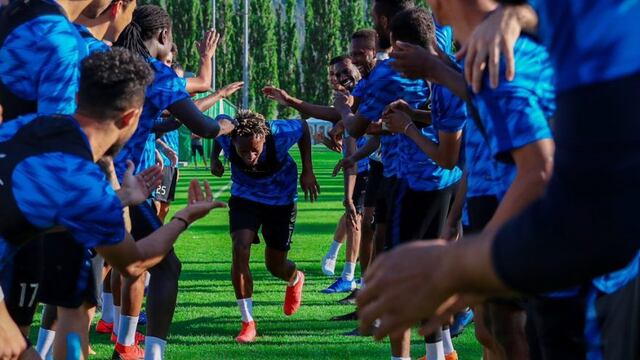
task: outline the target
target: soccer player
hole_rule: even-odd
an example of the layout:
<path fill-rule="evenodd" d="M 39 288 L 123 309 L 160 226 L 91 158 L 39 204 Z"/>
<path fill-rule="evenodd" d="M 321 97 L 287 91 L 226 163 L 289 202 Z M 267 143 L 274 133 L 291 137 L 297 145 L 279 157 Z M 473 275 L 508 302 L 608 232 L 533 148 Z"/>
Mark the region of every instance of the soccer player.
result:
<path fill-rule="evenodd" d="M 199 154 L 202 159 L 203 162 L 206 169 L 207 165 L 206 160 L 204 156 L 204 149 L 202 141 L 202 138 L 196 134 L 191 134 L 191 149 L 192 159 L 194 160 L 194 164 L 196 169 L 198 168 L 197 159 L 197 155 Z"/>
<path fill-rule="evenodd" d="M 300 177 L 300 185 L 305 194 L 312 202 L 318 199 L 319 188 L 313 170 L 311 156 L 311 140 L 307 123 L 302 120 L 276 120 L 267 122 L 261 115 L 243 109 L 236 116 L 237 126 L 232 135 L 216 139 L 218 144 L 212 155 L 212 173 L 216 176 L 222 176 L 224 169 L 218 157 L 222 148 L 231 163 L 232 183 L 229 217 L 233 251 L 232 278 L 236 296 L 242 317 L 242 329 L 236 339 L 238 343 L 253 343 L 256 338 L 256 324 L 253 317 L 253 281 L 249 267 L 250 249 L 260 229 L 266 244 L 265 263 L 272 275 L 287 282 L 286 292 L 283 310 L 285 315 L 292 316 L 301 306 L 304 275 L 288 257 L 296 220 L 297 180 L 297 165 L 288 152 L 294 144 L 298 144 L 302 160 L 302 171 Z"/>
<path fill-rule="evenodd" d="M 133 161 L 139 171 L 155 165 L 155 136 L 152 131 L 168 131 L 173 129 L 154 129 L 157 120 L 165 109 L 194 132 L 203 137 L 210 138 L 229 133 L 233 128 L 233 124 L 227 119 L 214 120 L 201 113 L 185 90 L 184 83 L 173 70 L 159 60 L 165 58 L 172 48 L 173 41 L 171 20 L 167 12 L 160 7 L 151 5 L 139 6 L 134 12 L 132 23 L 127 26 L 115 44 L 133 51 L 146 59 L 154 71 L 154 80 L 148 89 L 139 125 L 137 131 L 114 160 L 115 169 L 119 179 L 123 176 L 127 159 Z M 120 288 L 119 279 L 113 272 L 111 278 L 114 297 L 114 307 L 120 306 L 119 322 L 117 330 L 114 326 L 113 338 L 116 342 L 114 358 L 126 359 L 140 358 L 143 354 L 149 358 L 162 358 L 176 303 L 180 270 L 180 261 L 172 250 L 162 262 L 150 270 L 151 278 L 148 290 L 146 353 L 136 343 L 136 330 L 144 289 L 144 277 L 128 279 L 122 287 L 122 293 L 120 297 L 115 292 Z M 151 202 L 145 202 L 131 209 L 132 235 L 139 240 L 162 225 Z"/>
<path fill-rule="evenodd" d="M 143 201 L 156 182 L 158 173 L 145 172 L 139 177 L 132 177 L 133 165 L 129 166 L 123 187 L 116 192 L 95 162 L 118 151 L 134 132 L 138 122 L 146 86 L 151 82 L 152 74 L 149 66 L 126 50 L 94 54 L 82 63 L 82 76 L 79 86 L 78 109 L 74 115 L 30 115 L 22 117 L 2 126 L 0 130 L 0 152 L 6 155 L 0 165 L 0 172 L 4 185 L 0 190 L 3 201 L 0 239 L 2 246 L 0 265 L 4 274 L 12 273 L 16 251 L 40 234 L 56 227 L 64 227 L 73 234 L 73 239 L 87 248 L 95 248 L 110 263 L 127 276 L 136 276 L 160 261 L 171 248 L 178 236 L 192 222 L 204 216 L 211 210 L 225 204 L 213 202 L 207 185 L 206 200 L 196 180 L 190 187 L 190 204 L 178 213 L 172 222 L 136 244 L 125 230 L 123 207 Z M 76 321 L 85 314 L 84 309 L 59 307 L 61 313 L 70 313 L 60 317 L 74 321 L 58 323 L 59 334 L 78 333 L 83 341 L 83 358 L 87 357 L 87 321 Z M 55 351 L 56 358 L 66 358 L 66 336 L 57 336 Z M 75 284 L 79 297 L 88 279 L 77 276 Z M 81 270 L 83 261 L 78 262 L 69 261 L 69 269 Z M 5 316 L 0 322 L 7 325 L 15 324 Z M 6 315 L 5 303 L 1 302 L 0 314 Z M 51 192 L 50 189 L 64 189 L 64 192 Z M 9 289 L 3 281 L 2 290 Z M 32 299 L 18 295 L 27 301 Z M 82 258 L 84 253 L 77 254 Z"/>

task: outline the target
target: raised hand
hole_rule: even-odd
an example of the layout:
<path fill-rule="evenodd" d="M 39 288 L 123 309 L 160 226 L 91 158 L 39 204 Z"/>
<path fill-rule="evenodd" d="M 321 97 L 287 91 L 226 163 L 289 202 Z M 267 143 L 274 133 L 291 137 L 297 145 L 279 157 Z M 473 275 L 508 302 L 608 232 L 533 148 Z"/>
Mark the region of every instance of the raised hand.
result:
<path fill-rule="evenodd" d="M 279 103 L 281 105 L 285 106 L 289 106 L 289 101 L 290 97 L 288 93 L 282 89 L 276 88 L 272 86 L 267 86 L 262 89 L 263 94 L 268 98 Z"/>
<path fill-rule="evenodd" d="M 406 113 L 402 111 L 396 110 L 392 110 L 383 115 L 382 121 L 384 125 L 384 129 L 393 133 L 405 133 L 413 124 L 412 118 Z"/>
<path fill-rule="evenodd" d="M 244 82 L 240 81 L 241 82 L 235 82 L 228 85 L 222 88 L 217 91 L 220 96 L 224 98 L 228 98 L 229 97 L 244 87 Z"/>
<path fill-rule="evenodd" d="M 334 92 L 334 107 L 339 110 L 337 111 L 342 111 L 347 109 L 351 109 L 351 107 L 353 104 L 353 98 L 348 91 L 344 90 L 346 91 L 338 91 Z"/>
<path fill-rule="evenodd" d="M 305 200 L 309 200 L 313 202 L 317 201 L 320 191 L 320 187 L 314 174 L 312 171 L 303 171 L 300 176 L 300 184 L 303 191 L 305 195 Z"/>
<path fill-rule="evenodd" d="M 118 195 L 123 205 L 128 206 L 136 205 L 142 203 L 150 196 L 151 192 L 161 184 L 162 180 L 162 170 L 158 165 L 151 167 L 134 176 L 133 173 L 135 169 L 134 163 L 129 160 L 127 162 L 127 169 L 124 175 L 121 187 L 118 191 Z"/>
<path fill-rule="evenodd" d="M 212 210 L 216 208 L 226 208 L 226 203 L 214 200 L 211 189 L 207 181 L 204 182 L 204 193 L 198 180 L 196 179 L 191 181 L 188 192 L 188 205 L 183 209 L 177 212 L 176 216 L 185 220 L 190 224 L 204 217 Z"/>
<path fill-rule="evenodd" d="M 205 34 L 202 40 L 196 43 L 201 58 L 211 59 L 215 55 L 220 37 L 219 33 L 213 29 L 209 29 Z"/>

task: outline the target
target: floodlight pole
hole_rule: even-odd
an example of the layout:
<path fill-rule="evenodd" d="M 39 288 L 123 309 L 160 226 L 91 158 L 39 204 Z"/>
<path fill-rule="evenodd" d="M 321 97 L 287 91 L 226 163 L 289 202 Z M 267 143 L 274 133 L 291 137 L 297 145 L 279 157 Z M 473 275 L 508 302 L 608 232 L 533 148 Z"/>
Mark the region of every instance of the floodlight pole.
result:
<path fill-rule="evenodd" d="M 212 73 L 211 86 L 214 91 L 216 90 L 216 54 L 214 54 L 212 60 Z M 215 0 L 211 0 L 212 14 L 212 27 L 215 31 L 216 29 L 216 9 L 217 1 Z"/>
<path fill-rule="evenodd" d="M 244 83 L 243 92 L 243 100 L 242 104 L 243 108 L 247 109 L 249 105 L 249 11 L 250 9 L 249 4 L 249 0 L 244 0 L 244 29 L 243 64 L 243 79 Z"/>

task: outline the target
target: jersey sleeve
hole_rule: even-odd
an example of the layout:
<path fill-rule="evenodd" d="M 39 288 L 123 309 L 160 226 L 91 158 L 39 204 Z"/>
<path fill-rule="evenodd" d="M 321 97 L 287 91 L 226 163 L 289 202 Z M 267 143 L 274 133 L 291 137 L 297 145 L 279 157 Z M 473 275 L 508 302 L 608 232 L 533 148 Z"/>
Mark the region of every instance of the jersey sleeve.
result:
<path fill-rule="evenodd" d="M 304 133 L 303 128 L 306 124 L 303 125 L 303 121 L 299 120 L 274 120 L 270 122 L 271 129 L 279 155 L 280 156 L 288 153 L 289 149 L 300 141 Z"/>
<path fill-rule="evenodd" d="M 492 155 L 497 159 L 503 161 L 511 161 L 510 152 L 535 142 L 546 139 L 552 139 L 552 134 L 545 113 L 533 94 L 528 94 L 521 89 L 508 86 L 503 86 L 495 91 L 482 91 L 474 100 L 489 136 Z"/>
<path fill-rule="evenodd" d="M 147 99 L 152 102 L 157 109 L 165 109 L 179 101 L 189 98 L 191 97 L 186 91 L 186 80 L 179 77 L 177 75 L 172 69 L 161 63 L 155 63 L 153 64 L 155 71 L 155 79 L 151 86 L 148 88 L 147 95 Z"/>
<path fill-rule="evenodd" d="M 103 173 L 97 165 L 85 159 L 61 153 L 49 153 L 26 159 L 16 167 L 13 174 L 14 194 L 21 210 L 30 222 L 36 226 L 47 229 L 56 226 L 63 226 L 72 234 L 76 242 L 88 248 L 103 246 L 115 245 L 123 240 L 125 228 L 123 216 L 122 204 Z"/>
<path fill-rule="evenodd" d="M 432 100 L 431 104 L 434 128 L 438 131 L 450 133 L 455 133 L 463 130 L 466 124 L 467 116 L 466 104 L 462 99 L 454 95 L 450 90 L 445 87 L 434 84 Z"/>
<path fill-rule="evenodd" d="M 39 79 L 37 88 L 38 112 L 45 114 L 74 114 L 76 107 L 76 95 L 79 87 L 80 71 L 80 63 L 87 54 L 86 44 L 82 40 L 76 30 L 70 25 L 59 21 L 52 24 L 40 24 L 41 31 L 47 34 L 48 40 L 38 54 L 38 56 L 46 58 L 38 74 Z"/>
<path fill-rule="evenodd" d="M 371 122 L 377 122 L 381 117 L 385 109 L 389 104 L 398 99 L 403 85 L 401 80 L 397 74 L 386 67 L 373 68 L 377 70 L 367 82 L 368 88 L 365 95 L 360 99 L 361 103 L 358 109 L 358 113 Z"/>

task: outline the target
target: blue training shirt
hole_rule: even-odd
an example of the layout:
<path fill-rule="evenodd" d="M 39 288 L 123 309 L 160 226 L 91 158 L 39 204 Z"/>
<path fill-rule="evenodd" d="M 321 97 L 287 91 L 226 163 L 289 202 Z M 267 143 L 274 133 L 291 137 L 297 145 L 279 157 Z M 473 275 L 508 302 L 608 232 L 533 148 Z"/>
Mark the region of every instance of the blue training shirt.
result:
<path fill-rule="evenodd" d="M 369 169 L 369 157 L 365 157 L 357 163 L 357 174 L 360 174 L 368 171 Z M 356 151 L 363 147 L 366 143 L 367 143 L 368 139 L 366 136 L 362 136 L 356 140 Z M 347 147 L 343 145 L 343 156 L 347 156 Z M 349 134 L 345 133 L 345 138 L 347 138 Z"/>
<path fill-rule="evenodd" d="M 289 205 L 297 201 L 297 181 L 298 175 L 296 163 L 289 153 L 290 149 L 302 139 L 304 122 L 293 120 L 274 120 L 268 122 L 274 142 L 276 151 L 276 158 L 284 164 L 275 174 L 262 178 L 256 178 L 245 174 L 232 163 L 231 168 L 231 176 L 232 184 L 231 195 L 267 205 Z M 230 154 L 233 145 L 229 136 L 222 136 L 216 139 L 226 154 Z M 259 157 L 258 163 L 264 163 L 267 159 L 267 146 Z"/>
<path fill-rule="evenodd" d="M 83 40 L 74 26 L 63 14 L 62 9 L 59 14 L 50 14 L 39 16 L 20 25 L 11 31 L 0 48 L 0 81 L 18 98 L 30 101 L 37 102 L 37 112 L 41 114 L 74 114 L 76 107 L 76 94 L 78 90 L 80 71 L 80 62 L 87 54 L 87 49 Z M 5 116 L 10 112 L 5 108 Z"/>
<path fill-rule="evenodd" d="M 487 73 L 483 80 L 483 90 L 478 94 L 472 94 L 472 103 L 477 108 L 480 118 L 488 136 L 489 147 L 491 155 L 495 158 L 511 164 L 511 151 L 515 150 L 535 142 L 546 139 L 553 139 L 549 123 L 555 111 L 554 74 L 550 64 L 548 55 L 543 47 L 529 36 L 523 35 L 515 43 L 514 54 L 517 70 L 514 80 L 510 82 L 505 79 L 504 58 L 502 62 L 499 87 L 495 89 L 490 88 Z M 502 195 L 510 187 L 515 171 L 513 164 L 505 173 L 499 175 L 503 181 Z M 474 165 L 468 162 L 469 167 Z"/>
<path fill-rule="evenodd" d="M 80 35 L 84 41 L 87 47 L 87 51 L 89 55 L 98 52 L 106 52 L 112 50 L 107 44 L 100 40 L 94 37 L 88 28 L 84 25 L 74 24 Z"/>
<path fill-rule="evenodd" d="M 361 98 L 358 113 L 371 122 L 377 122 L 381 117 L 383 112 L 388 105 L 397 100 L 402 99 L 406 101 L 410 106 L 417 108 L 425 104 L 428 97 L 428 88 L 426 82 L 422 80 L 411 80 L 403 77 L 396 71 L 391 66 L 393 59 L 378 61 L 378 62 L 369 76 L 366 87 Z M 400 176 L 399 171 L 399 162 L 398 139 L 405 135 L 383 135 L 381 138 L 381 152 L 385 177 L 393 177 Z"/>
<path fill-rule="evenodd" d="M 31 224 L 44 231 L 57 226 L 63 226 L 72 234 L 75 241 L 87 248 L 119 244 L 124 238 L 123 206 L 106 177 L 98 165 L 84 158 L 61 152 L 49 152 L 26 158 L 16 166 L 12 174 L 13 195 L 22 213 Z M 0 126 L 0 143 L 9 140 L 24 126 L 38 117 L 36 114 L 24 116 Z M 18 249 L 0 236 L 0 270 Z M 86 140 L 84 133 L 78 126 L 78 130 Z M 77 125 L 73 117 L 68 120 Z M 91 148 L 87 140 L 86 147 Z"/>
<path fill-rule="evenodd" d="M 640 31 L 638 31 L 638 22 L 640 18 L 640 0 L 537 0 L 530 1 L 539 14 L 539 33 L 551 56 L 551 60 L 556 71 L 558 92 L 561 93 L 576 87 L 620 78 L 640 72 Z"/>
<path fill-rule="evenodd" d="M 190 97 L 184 86 L 185 82 L 168 66 L 154 58 L 148 58 L 147 60 L 154 71 L 155 76 L 153 81 L 146 91 L 145 100 L 138 127 L 134 134 L 117 156 L 115 162 L 115 169 L 120 181 L 126 170 L 126 160 L 133 160 L 137 173 L 154 165 L 155 165 L 155 134 L 151 133 L 155 120 L 159 118 L 162 112 L 173 104 Z"/>

